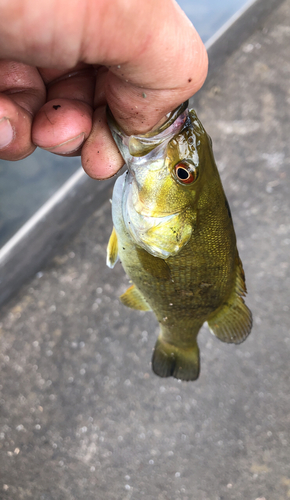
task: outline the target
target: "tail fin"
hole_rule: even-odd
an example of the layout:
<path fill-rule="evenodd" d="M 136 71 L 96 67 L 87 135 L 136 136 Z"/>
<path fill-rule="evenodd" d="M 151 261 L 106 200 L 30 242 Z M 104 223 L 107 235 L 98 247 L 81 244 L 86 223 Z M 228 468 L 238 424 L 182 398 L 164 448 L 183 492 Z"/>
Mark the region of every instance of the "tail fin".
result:
<path fill-rule="evenodd" d="M 178 379 L 187 381 L 191 380 L 195 380 L 198 378 L 200 369 L 199 364 L 199 349 L 197 343 L 191 348 L 181 348 L 168 343 L 159 336 L 156 343 L 152 358 L 152 368 L 155 374 L 161 377 L 167 377 L 172 376 Z"/>

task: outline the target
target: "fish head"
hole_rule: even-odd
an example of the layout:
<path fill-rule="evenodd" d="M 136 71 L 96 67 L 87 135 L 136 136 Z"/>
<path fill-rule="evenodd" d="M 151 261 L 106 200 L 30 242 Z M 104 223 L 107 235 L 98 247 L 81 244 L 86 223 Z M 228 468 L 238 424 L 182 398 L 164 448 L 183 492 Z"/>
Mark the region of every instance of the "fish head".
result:
<path fill-rule="evenodd" d="M 190 239 L 197 217 L 198 201 L 205 183 L 205 174 L 203 166 L 205 162 L 205 156 L 210 147 L 209 139 L 193 110 L 189 112 L 187 107 L 180 109 L 174 120 L 170 122 L 171 115 L 161 131 L 157 129 L 154 135 L 132 136 L 128 137 L 121 133 L 115 134 L 115 139 L 129 169 L 125 179 L 122 204 L 123 217 L 126 227 L 136 242 L 152 255 L 165 259 L 178 253 L 181 249 Z"/>

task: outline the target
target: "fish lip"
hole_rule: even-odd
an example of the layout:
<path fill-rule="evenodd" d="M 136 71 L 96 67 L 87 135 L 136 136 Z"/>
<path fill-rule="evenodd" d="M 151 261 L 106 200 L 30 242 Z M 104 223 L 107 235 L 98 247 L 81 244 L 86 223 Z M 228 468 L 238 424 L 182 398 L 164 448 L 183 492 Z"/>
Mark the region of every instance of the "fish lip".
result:
<path fill-rule="evenodd" d="M 174 128 L 174 135 L 182 129 L 188 118 L 188 101 L 185 101 L 174 110 L 167 115 L 166 121 L 159 126 L 144 134 L 132 135 L 128 136 L 121 128 L 116 121 L 108 106 L 107 107 L 107 120 L 115 141 L 117 145 L 122 153 L 124 160 L 127 162 L 126 158 L 128 152 L 130 157 L 142 157 L 147 155 L 159 145 L 169 142 L 168 135 L 171 136 Z M 127 153 L 123 152 L 124 146 L 127 151 Z"/>
<path fill-rule="evenodd" d="M 154 214 L 155 210 L 145 205 L 143 201 L 139 198 L 138 198 L 137 202 L 133 203 L 134 208 L 137 213 L 142 216 L 146 218 L 154 219 L 165 218 L 165 217 L 177 215 L 178 212 L 169 211 L 163 212 L 159 212 L 158 210 L 158 216 L 151 214 Z"/>

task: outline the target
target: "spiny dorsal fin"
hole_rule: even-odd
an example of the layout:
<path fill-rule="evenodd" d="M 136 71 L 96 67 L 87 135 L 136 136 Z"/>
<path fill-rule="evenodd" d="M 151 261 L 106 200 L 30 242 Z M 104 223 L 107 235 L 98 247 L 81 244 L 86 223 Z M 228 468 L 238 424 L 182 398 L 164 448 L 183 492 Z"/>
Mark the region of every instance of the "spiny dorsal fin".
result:
<path fill-rule="evenodd" d="M 120 296 L 120 300 L 124 305 L 133 309 L 141 310 L 143 311 L 147 311 L 151 310 L 150 306 L 148 304 L 141 293 L 136 287 L 137 286 L 133 285 L 132 286 L 128 288 L 126 292 Z"/>
<path fill-rule="evenodd" d="M 118 259 L 118 243 L 117 236 L 114 226 L 110 237 L 109 240 L 107 248 L 107 258 L 106 263 L 108 267 L 113 268 L 115 265 Z"/>
<path fill-rule="evenodd" d="M 213 334 L 223 342 L 239 344 L 245 340 L 250 333 L 252 326 L 252 316 L 251 312 L 246 305 L 242 297 L 246 294 L 245 276 L 240 258 L 237 255 L 237 271 L 235 288 L 228 300 L 208 322 L 208 325 Z"/>
<path fill-rule="evenodd" d="M 188 348 L 181 348 L 173 345 L 163 340 L 162 336 L 160 335 L 157 340 L 152 358 L 152 368 L 155 374 L 161 377 L 167 377 L 172 376 L 180 380 L 188 381 L 198 379 L 200 367 L 199 360 L 199 349 L 197 344 L 195 341 L 194 345 Z"/>

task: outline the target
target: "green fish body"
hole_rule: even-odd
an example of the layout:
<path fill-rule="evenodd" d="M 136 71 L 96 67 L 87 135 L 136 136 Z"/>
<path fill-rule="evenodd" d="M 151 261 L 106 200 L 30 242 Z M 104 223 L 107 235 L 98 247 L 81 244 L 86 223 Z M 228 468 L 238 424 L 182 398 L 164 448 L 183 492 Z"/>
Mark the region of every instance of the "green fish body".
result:
<path fill-rule="evenodd" d="M 162 377 L 172 376 L 184 380 L 196 380 L 199 374 L 199 351 L 197 343 L 197 335 L 202 325 L 207 322 L 210 329 L 221 341 L 240 344 L 249 334 L 252 324 L 252 315 L 242 299 L 246 292 L 244 272 L 237 248 L 232 218 L 212 152 L 211 140 L 193 110 L 188 111 L 186 103 L 170 114 L 165 123 L 157 130 L 142 136 L 125 136 L 109 113 L 108 120 L 114 138 L 128 167 L 128 171 L 117 179 L 114 189 L 112 203 L 112 212 L 114 228 L 108 245 L 107 264 L 112 268 L 119 257 L 127 274 L 134 284 L 120 297 L 121 301 L 131 308 L 154 311 L 160 326 L 160 333 L 153 352 L 152 363 L 153 372 Z"/>

